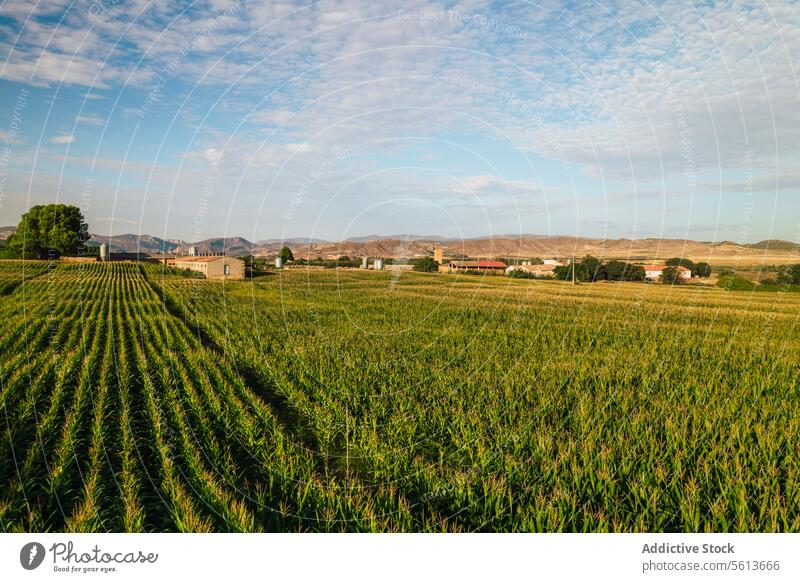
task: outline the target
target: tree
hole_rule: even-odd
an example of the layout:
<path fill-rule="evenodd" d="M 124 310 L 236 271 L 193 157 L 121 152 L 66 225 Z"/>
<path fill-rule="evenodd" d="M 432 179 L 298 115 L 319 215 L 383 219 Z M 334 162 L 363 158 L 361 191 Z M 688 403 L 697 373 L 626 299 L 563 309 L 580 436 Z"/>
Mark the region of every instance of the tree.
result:
<path fill-rule="evenodd" d="M 438 272 L 439 267 L 439 263 L 430 257 L 424 257 L 415 262 L 413 269 L 414 271 L 425 272 Z"/>
<path fill-rule="evenodd" d="M 668 259 L 664 265 L 673 267 L 682 266 L 694 272 L 695 270 L 695 266 L 694 262 L 688 259 L 684 258 L 675 257 Z"/>
<path fill-rule="evenodd" d="M 292 251 L 288 246 L 284 246 L 281 250 L 279 255 L 283 262 L 285 263 L 290 261 L 294 261 L 294 257 Z"/>
<path fill-rule="evenodd" d="M 88 226 L 79 208 L 71 205 L 57 204 L 33 206 L 22 216 L 16 233 L 9 238 L 8 247 L 12 253 L 25 258 L 35 258 L 44 259 L 61 255 L 75 255 L 83 249 L 88 238 Z"/>
<path fill-rule="evenodd" d="M 695 264 L 692 270 L 692 276 L 706 278 L 710 276 L 712 272 L 712 269 L 709 263 L 704 262 L 700 262 Z"/>
<path fill-rule="evenodd" d="M 800 264 L 796 264 L 787 267 L 778 273 L 777 282 L 784 284 L 800 284 Z"/>
<path fill-rule="evenodd" d="M 588 281 L 595 281 L 603 278 L 603 272 L 601 259 L 588 255 L 579 262 L 585 269 L 588 274 Z"/>
<path fill-rule="evenodd" d="M 662 272 L 660 279 L 661 283 L 668 284 L 681 284 L 683 281 L 679 270 L 675 267 L 666 267 Z"/>
<path fill-rule="evenodd" d="M 558 279 L 571 281 L 573 276 L 573 263 L 565 266 L 557 266 L 554 270 L 554 276 Z M 574 264 L 575 272 L 575 280 L 583 282 L 586 281 L 590 281 L 590 273 L 582 262 Z"/>
<path fill-rule="evenodd" d="M 645 280 L 645 269 L 641 266 L 635 265 L 622 261 L 613 260 L 606 263 L 602 266 L 603 278 L 612 281 L 641 281 Z"/>

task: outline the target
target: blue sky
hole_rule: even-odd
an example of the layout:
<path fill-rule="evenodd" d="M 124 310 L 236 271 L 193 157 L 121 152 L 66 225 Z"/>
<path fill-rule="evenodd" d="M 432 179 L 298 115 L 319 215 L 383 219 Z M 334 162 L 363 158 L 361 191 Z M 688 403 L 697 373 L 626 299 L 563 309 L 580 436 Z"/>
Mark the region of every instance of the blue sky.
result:
<path fill-rule="evenodd" d="M 97 234 L 145 233 L 189 240 L 238 235 L 254 240 L 294 235 L 336 239 L 367 234 L 411 233 L 469 237 L 514 233 L 560 234 L 610 238 L 662 237 L 751 242 L 769 238 L 797 240 L 800 233 L 800 9 L 793 3 L 579 2 L 242 2 L 50 1 L 5 0 L 0 11 L 0 225 L 14 224 L 29 205 L 56 200 L 80 205 Z"/>

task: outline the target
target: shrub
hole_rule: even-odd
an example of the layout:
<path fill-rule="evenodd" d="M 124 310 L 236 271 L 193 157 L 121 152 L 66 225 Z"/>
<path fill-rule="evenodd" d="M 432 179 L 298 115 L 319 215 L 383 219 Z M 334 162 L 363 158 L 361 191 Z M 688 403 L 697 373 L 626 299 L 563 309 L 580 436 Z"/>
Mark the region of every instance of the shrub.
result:
<path fill-rule="evenodd" d="M 536 278 L 535 274 L 521 269 L 514 269 L 507 273 L 509 277 L 517 279 L 532 279 Z"/>
<path fill-rule="evenodd" d="M 743 278 L 732 275 L 725 275 L 727 276 L 720 277 L 717 283 L 718 287 L 728 290 L 739 291 L 752 291 L 756 289 L 756 284 L 753 282 Z"/>
<path fill-rule="evenodd" d="M 439 268 L 439 263 L 430 257 L 425 257 L 414 262 L 413 270 L 421 272 L 437 272 Z"/>

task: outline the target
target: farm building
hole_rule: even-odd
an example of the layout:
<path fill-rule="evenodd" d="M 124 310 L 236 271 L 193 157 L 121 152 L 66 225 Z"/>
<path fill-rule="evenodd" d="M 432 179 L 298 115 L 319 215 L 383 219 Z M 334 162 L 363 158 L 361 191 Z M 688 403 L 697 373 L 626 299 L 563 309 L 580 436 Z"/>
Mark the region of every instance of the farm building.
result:
<path fill-rule="evenodd" d="M 654 280 L 659 278 L 664 270 L 670 267 L 664 265 L 645 265 L 643 267 L 645 271 L 645 278 Z M 674 268 L 678 270 L 680 277 L 684 279 L 691 279 L 691 270 L 685 267 L 679 266 Z"/>
<path fill-rule="evenodd" d="M 174 259 L 176 268 L 188 269 L 202 273 L 209 279 L 243 279 L 245 274 L 245 262 L 240 259 L 223 256 L 188 256 Z"/>
<path fill-rule="evenodd" d="M 499 261 L 453 261 L 439 267 L 440 272 L 454 273 L 463 272 L 477 272 L 495 274 L 503 274 L 507 267 L 506 263 Z"/>
<path fill-rule="evenodd" d="M 542 263 L 546 266 L 566 266 L 568 263 L 564 261 L 561 261 L 553 259 L 544 259 Z"/>
<path fill-rule="evenodd" d="M 555 274 L 555 269 L 557 265 L 549 264 L 535 265 L 524 264 L 518 265 L 509 266 L 506 270 L 506 275 L 514 271 L 523 271 L 531 274 L 537 277 L 553 277 Z"/>
<path fill-rule="evenodd" d="M 175 266 L 175 262 L 177 258 L 175 254 L 165 253 L 163 254 L 157 254 L 151 255 L 151 259 L 152 259 L 164 265 L 164 266 L 173 267 Z"/>

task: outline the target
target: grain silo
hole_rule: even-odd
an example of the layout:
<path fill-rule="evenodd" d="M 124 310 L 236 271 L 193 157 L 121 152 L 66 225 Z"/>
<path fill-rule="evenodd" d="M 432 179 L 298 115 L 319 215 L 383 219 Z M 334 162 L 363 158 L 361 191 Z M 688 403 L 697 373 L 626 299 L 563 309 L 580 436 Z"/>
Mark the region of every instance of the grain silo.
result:
<path fill-rule="evenodd" d="M 109 245 L 105 242 L 100 245 L 99 249 L 99 253 L 100 261 L 105 262 L 109 261 Z"/>
<path fill-rule="evenodd" d="M 384 266 L 384 260 L 382 259 L 376 259 L 374 262 L 374 269 L 377 270 L 383 270 Z"/>
<path fill-rule="evenodd" d="M 283 268 L 283 258 L 281 257 L 277 257 L 275 260 L 275 267 L 279 269 Z"/>
<path fill-rule="evenodd" d="M 362 257 L 362 261 L 361 268 L 364 269 L 368 269 L 368 257 L 366 256 L 364 257 Z"/>

